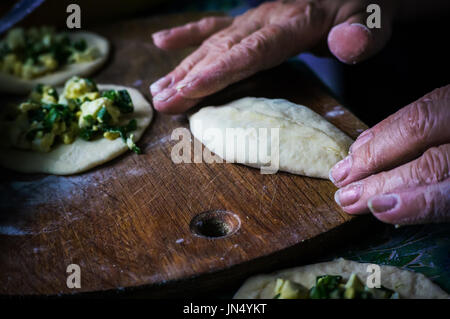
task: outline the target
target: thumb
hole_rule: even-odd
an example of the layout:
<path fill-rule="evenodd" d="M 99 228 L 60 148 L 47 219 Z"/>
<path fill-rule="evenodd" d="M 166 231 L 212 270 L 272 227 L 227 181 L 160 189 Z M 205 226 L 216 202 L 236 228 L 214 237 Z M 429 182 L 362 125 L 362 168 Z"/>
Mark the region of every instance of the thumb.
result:
<path fill-rule="evenodd" d="M 381 20 L 381 28 L 374 28 L 370 29 L 365 25 L 366 21 L 366 14 L 362 13 L 359 13 L 352 16 L 344 22 L 333 27 L 328 34 L 328 46 L 333 55 L 342 62 L 349 64 L 355 64 L 367 59 L 375 54 L 383 48 L 390 38 L 392 28 L 391 24 L 392 22 L 388 14 L 382 15 Z"/>

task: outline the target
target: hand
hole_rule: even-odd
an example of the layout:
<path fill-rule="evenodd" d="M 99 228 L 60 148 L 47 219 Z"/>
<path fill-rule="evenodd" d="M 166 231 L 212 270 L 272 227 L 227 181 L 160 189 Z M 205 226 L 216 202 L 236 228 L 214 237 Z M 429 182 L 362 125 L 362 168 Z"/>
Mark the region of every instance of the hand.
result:
<path fill-rule="evenodd" d="M 288 1 L 266 2 L 236 18 L 224 17 L 211 17 L 179 27 L 161 31 L 153 34 L 154 43 L 159 47 L 165 49 L 174 49 L 200 44 L 202 45 L 170 73 L 150 86 L 154 105 L 157 110 L 169 113 L 183 112 L 197 103 L 203 98 L 220 90 L 259 71 L 278 65 L 286 59 L 303 51 L 325 47 L 327 39 L 330 51 L 340 60 L 346 63 L 356 63 L 369 57 L 382 48 L 390 36 L 390 27 L 394 1 L 380 1 L 382 6 L 382 28 L 369 30 L 365 25 L 366 20 L 366 8 L 370 1 L 352 0 L 304 0 Z"/>
<path fill-rule="evenodd" d="M 334 166 L 330 172 L 330 178 L 339 189 L 335 195 L 336 202 L 349 214 L 360 214 L 370 212 L 381 221 L 394 224 L 409 224 L 450 221 L 450 85 L 447 86 L 433 91 L 417 101 L 405 107 L 373 127 L 362 133 L 350 148 L 350 155 Z"/>

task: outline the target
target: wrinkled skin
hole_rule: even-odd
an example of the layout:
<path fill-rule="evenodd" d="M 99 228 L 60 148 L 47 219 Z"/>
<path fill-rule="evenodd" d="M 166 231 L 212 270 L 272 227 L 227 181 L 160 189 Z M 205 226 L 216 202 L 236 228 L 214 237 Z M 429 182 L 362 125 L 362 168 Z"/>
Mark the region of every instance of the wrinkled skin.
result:
<path fill-rule="evenodd" d="M 257 72 L 277 65 L 288 58 L 306 50 L 322 53 L 327 50 L 343 63 L 353 64 L 365 60 L 379 51 L 390 38 L 392 18 L 397 8 L 397 0 L 378 1 L 382 9 L 382 29 L 369 29 L 364 26 L 366 19 L 366 8 L 370 1 L 352 0 L 299 0 L 268 2 L 236 18 L 224 17 L 211 17 L 189 24 L 153 34 L 154 44 L 163 49 L 176 49 L 194 45 L 201 45 L 175 69 L 150 86 L 155 109 L 168 113 L 180 113 L 197 104 L 201 99 Z M 351 147 L 349 156 L 334 166 L 330 172 L 330 178 L 339 189 L 335 195 L 336 202 L 349 214 L 371 213 L 381 221 L 394 224 L 408 224 L 450 221 L 450 85 L 436 90 L 394 114 L 372 128 L 362 133 Z"/>
<path fill-rule="evenodd" d="M 369 29 L 364 26 L 367 17 L 366 8 L 369 1 L 353 0 L 299 0 L 268 2 L 235 18 L 225 17 L 211 17 L 179 27 L 161 31 L 153 34 L 154 44 L 163 49 L 176 49 L 201 44 L 199 48 L 189 56 L 174 70 L 150 86 L 155 108 L 161 112 L 172 113 L 182 112 L 196 104 L 203 98 L 220 90 L 259 71 L 278 65 L 288 58 L 306 50 L 312 50 L 316 52 L 323 52 L 327 45 L 330 51 L 340 60 L 346 63 L 356 63 L 369 57 L 381 49 L 390 36 L 390 27 L 394 1 L 381 1 L 382 9 L 381 29 Z"/>
<path fill-rule="evenodd" d="M 394 224 L 412 224 L 450 221 L 450 84 L 445 87 L 437 89 L 411 104 L 403 108 L 378 124 L 362 133 L 351 147 L 349 156 L 334 166 L 330 172 L 330 179 L 340 188 L 335 195 L 336 202 L 349 214 L 360 214 L 370 212 L 381 221 Z"/>

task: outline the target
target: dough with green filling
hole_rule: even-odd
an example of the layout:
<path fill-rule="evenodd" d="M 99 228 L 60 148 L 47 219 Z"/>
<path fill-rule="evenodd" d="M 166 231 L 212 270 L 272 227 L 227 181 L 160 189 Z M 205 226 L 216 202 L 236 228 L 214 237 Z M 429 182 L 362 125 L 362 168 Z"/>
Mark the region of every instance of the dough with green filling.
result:
<path fill-rule="evenodd" d="M 41 152 L 11 148 L 0 148 L 0 165 L 13 170 L 26 173 L 46 173 L 60 175 L 67 175 L 80 173 L 109 161 L 130 150 L 127 145 L 120 137 L 113 140 L 105 138 L 100 138 L 92 141 L 88 141 L 78 138 L 72 144 L 60 144 L 56 146 L 49 152 Z M 134 106 L 134 111 L 128 114 L 124 114 L 122 120 L 124 124 L 132 119 L 136 119 L 137 127 L 135 131 L 131 132 L 134 136 L 134 142 L 138 141 L 151 121 L 153 116 L 153 111 L 150 105 L 137 89 L 115 85 L 105 85 L 99 84 L 97 88 L 101 91 L 108 90 L 122 90 L 126 89 L 130 95 Z"/>
<path fill-rule="evenodd" d="M 355 274 L 364 282 L 371 273 L 367 272 L 368 263 L 361 263 L 340 258 L 333 261 L 303 266 L 284 270 L 269 274 L 259 275 L 249 278 L 234 295 L 234 299 L 271 299 L 275 297 L 275 289 L 279 278 L 288 280 L 294 284 L 299 284 L 309 289 L 315 285 L 317 276 L 328 275 L 338 275 L 348 280 L 351 274 Z M 380 273 L 381 285 L 398 293 L 400 298 L 422 299 L 449 298 L 450 296 L 438 286 L 422 274 L 404 270 L 391 266 L 380 265 Z"/>
<path fill-rule="evenodd" d="M 85 77 L 91 75 L 101 67 L 106 61 L 109 54 L 110 48 L 108 40 L 100 35 L 89 32 L 72 32 L 67 34 L 72 41 L 85 40 L 88 47 L 95 47 L 97 51 L 97 57 L 91 61 L 68 64 L 59 69 L 54 72 L 30 79 L 26 79 L 2 72 L 0 72 L 0 91 L 2 92 L 18 94 L 25 94 L 31 91 L 37 84 L 44 84 L 54 86 L 60 85 L 73 76 Z"/>

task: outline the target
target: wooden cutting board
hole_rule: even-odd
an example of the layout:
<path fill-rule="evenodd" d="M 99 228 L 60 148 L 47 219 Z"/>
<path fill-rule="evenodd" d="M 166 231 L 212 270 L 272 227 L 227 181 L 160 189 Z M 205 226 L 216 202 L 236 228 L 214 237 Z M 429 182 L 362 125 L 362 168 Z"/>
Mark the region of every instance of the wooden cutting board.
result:
<path fill-rule="evenodd" d="M 176 141 L 171 140 L 172 129 L 189 126 L 185 117 L 156 114 L 154 120 L 139 143 L 145 154 L 138 156 L 130 152 L 87 173 L 66 177 L 37 174 L 18 174 L 2 169 L 0 216 L 0 294 L 53 294 L 113 290 L 131 287 L 144 287 L 145 291 L 157 296 L 173 291 L 204 290 L 234 283 L 257 271 L 263 271 L 293 260 L 304 262 L 341 243 L 345 238 L 354 237 L 368 221 L 348 216 L 334 203 L 333 196 L 336 189 L 329 181 L 281 173 L 263 176 L 258 169 L 232 164 L 174 164 L 169 156 Z M 94 30 L 112 40 L 113 52 L 108 64 L 94 78 L 99 83 L 112 83 L 136 87 L 150 100 L 148 85 L 173 68 L 190 50 L 169 53 L 159 50 L 152 44 L 151 33 L 159 29 L 201 18 L 198 13 L 129 21 L 99 27 Z M 203 104 L 217 105 L 245 96 L 282 98 L 311 107 L 354 139 L 366 126 L 333 98 L 305 67 L 294 63 L 288 63 L 238 83 L 207 99 Z M 81 271 L 81 289 L 69 289 L 66 285 L 67 276 L 66 269 L 69 264 L 79 264 Z"/>

